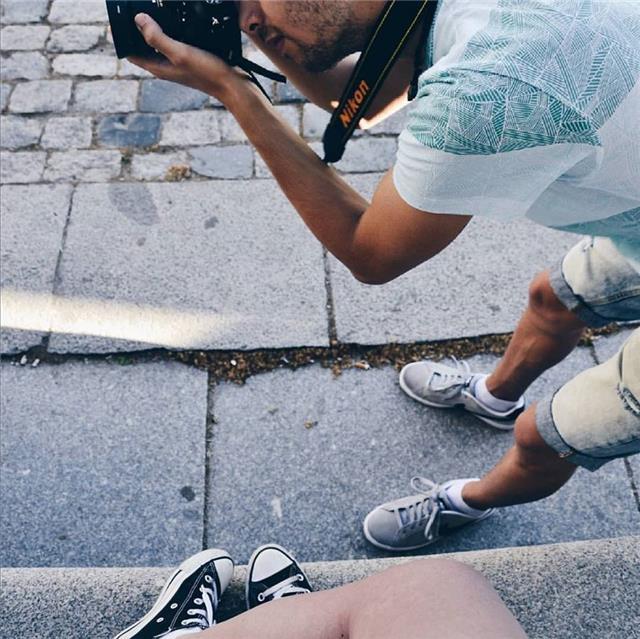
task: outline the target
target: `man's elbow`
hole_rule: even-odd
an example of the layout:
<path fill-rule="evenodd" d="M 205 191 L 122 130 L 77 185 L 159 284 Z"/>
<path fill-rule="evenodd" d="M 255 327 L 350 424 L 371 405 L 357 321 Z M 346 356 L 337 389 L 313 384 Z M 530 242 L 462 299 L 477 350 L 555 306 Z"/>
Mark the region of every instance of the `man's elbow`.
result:
<path fill-rule="evenodd" d="M 368 245 L 364 246 L 355 244 L 351 260 L 346 263 L 355 279 L 364 284 L 376 286 L 387 284 L 406 271 L 401 265 L 383 250 L 375 249 Z"/>
<path fill-rule="evenodd" d="M 361 283 L 372 286 L 380 286 L 389 282 L 390 280 L 385 278 L 377 277 L 373 277 L 368 274 L 361 273 L 352 271 L 353 277 Z"/>
<path fill-rule="evenodd" d="M 351 272 L 355 279 L 364 284 L 374 286 L 380 286 L 388 283 L 398 277 L 399 273 L 395 273 L 390 269 L 378 266 L 370 267 L 356 269 L 352 269 Z"/>

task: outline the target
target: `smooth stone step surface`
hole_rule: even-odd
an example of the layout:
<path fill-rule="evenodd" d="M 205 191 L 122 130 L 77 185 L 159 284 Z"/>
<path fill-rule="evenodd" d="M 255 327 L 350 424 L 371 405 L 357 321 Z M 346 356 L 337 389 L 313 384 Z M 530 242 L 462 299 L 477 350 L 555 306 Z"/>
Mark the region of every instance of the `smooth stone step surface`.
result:
<path fill-rule="evenodd" d="M 544 546 L 470 552 L 443 556 L 470 564 L 486 576 L 518 619 L 531 639 L 636 639 L 640 625 L 640 538 L 615 539 Z M 7 637 L 26 639 L 87 639 L 109 639 L 148 611 L 171 570 L 154 568 L 94 568 L 80 569 L 60 568 L 4 569 L 0 611 L 0 626 Z M 304 566 L 315 590 L 323 590 L 361 579 L 408 560 L 399 558 L 308 564 Z M 238 567 L 232 584 L 222 599 L 221 620 L 240 613 L 244 610 L 244 591 L 245 567 Z M 429 569 L 428 559 L 423 561 L 425 570 Z"/>
<path fill-rule="evenodd" d="M 203 522 L 207 373 L 175 363 L 144 363 L 133 366 L 79 361 L 61 365 L 13 366 L 5 362 L 0 365 L 2 412 L 0 506 L 0 566 L 169 565 L 198 550 L 202 542 Z"/>
<path fill-rule="evenodd" d="M 398 388 L 396 372 L 390 368 L 366 371 L 348 370 L 335 379 L 330 371 L 314 366 L 293 372 L 282 370 L 248 379 L 246 385 L 220 384 L 213 393 L 214 424 L 209 489 L 208 545 L 227 547 L 239 561 L 247 561 L 255 545 L 272 541 L 285 545 L 310 561 L 382 556 L 362 537 L 361 522 L 370 509 L 388 500 L 410 494 L 409 479 L 418 474 L 439 482 L 458 477 L 475 477 L 487 471 L 512 444 L 512 433 L 497 431 L 463 412 L 431 409 L 411 400 Z M 444 539 L 420 552 L 432 553 L 640 534 L 640 513 L 623 460 L 616 460 L 594 474 L 582 469 L 557 494 L 539 502 L 499 510 L 492 518 Z M 541 400 L 578 372 L 595 364 L 589 348 L 581 348 L 535 383 L 529 394 L 530 401 Z M 498 359 L 492 356 L 480 356 L 470 360 L 472 370 L 490 372 Z"/>
<path fill-rule="evenodd" d="M 76 191 L 61 265 L 50 350 L 59 353 L 89 353 L 147 349 L 156 346 L 181 349 L 241 349 L 328 345 L 325 279 L 322 249 L 293 211 L 272 181 L 237 181 L 157 184 L 123 183 L 79 186 Z"/>

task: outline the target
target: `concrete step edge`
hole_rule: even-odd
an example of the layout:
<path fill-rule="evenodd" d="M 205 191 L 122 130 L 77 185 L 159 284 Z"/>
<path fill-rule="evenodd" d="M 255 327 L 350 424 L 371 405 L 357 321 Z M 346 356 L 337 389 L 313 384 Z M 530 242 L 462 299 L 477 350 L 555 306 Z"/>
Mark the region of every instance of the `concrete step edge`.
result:
<path fill-rule="evenodd" d="M 532 638 L 551 639 L 578 637 L 582 639 L 640 639 L 640 536 L 547 545 L 457 553 L 436 556 L 460 560 L 473 566 L 484 574 L 498 591 Z M 68 639 L 108 639 L 139 617 L 151 606 L 171 568 L 96 568 L 5 568 L 0 571 L 1 582 L 0 636 L 40 639 L 64 637 Z M 316 590 L 342 585 L 415 558 L 391 558 L 375 560 L 352 560 L 304 564 Z M 244 567 L 238 567 L 233 582 L 224 596 L 222 613 L 224 617 L 239 613 L 244 607 Z"/>

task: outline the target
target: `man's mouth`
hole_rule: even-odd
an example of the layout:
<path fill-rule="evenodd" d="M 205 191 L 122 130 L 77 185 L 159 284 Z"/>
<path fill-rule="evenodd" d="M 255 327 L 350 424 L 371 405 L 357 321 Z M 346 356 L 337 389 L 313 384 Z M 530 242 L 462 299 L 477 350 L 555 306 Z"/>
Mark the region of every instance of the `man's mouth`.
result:
<path fill-rule="evenodd" d="M 284 36 L 280 35 L 274 35 L 267 39 L 266 44 L 269 48 L 271 48 L 281 54 L 284 48 L 285 40 Z"/>

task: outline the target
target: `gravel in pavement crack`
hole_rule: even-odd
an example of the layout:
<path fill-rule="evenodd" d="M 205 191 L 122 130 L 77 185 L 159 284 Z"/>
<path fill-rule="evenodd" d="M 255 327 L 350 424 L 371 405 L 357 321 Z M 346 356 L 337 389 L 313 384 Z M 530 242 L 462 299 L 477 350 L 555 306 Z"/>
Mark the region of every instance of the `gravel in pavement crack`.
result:
<path fill-rule="evenodd" d="M 346 369 L 367 370 L 391 365 L 398 371 L 407 363 L 423 359 L 438 360 L 454 356 L 459 359 L 466 359 L 475 355 L 484 354 L 502 355 L 506 349 L 512 333 L 430 342 L 375 345 L 371 346 L 337 343 L 327 347 L 304 347 L 242 351 L 170 351 L 159 349 L 146 351 L 100 355 L 63 355 L 48 353 L 39 346 L 26 352 L 2 357 L 2 361 L 9 361 L 16 365 L 32 365 L 36 363 L 62 364 L 68 361 L 106 361 L 115 365 L 130 365 L 147 361 L 171 360 L 209 371 L 213 383 L 227 381 L 243 384 L 250 376 L 279 369 L 295 370 L 304 366 L 317 364 L 330 369 L 337 377 Z M 601 329 L 588 330 L 580 341 L 580 346 L 591 346 L 593 337 L 614 334 L 620 330 L 615 324 Z"/>

